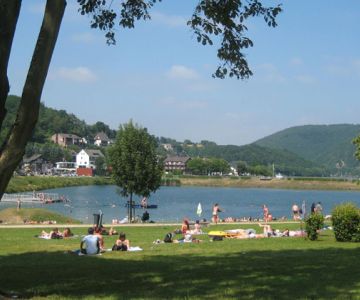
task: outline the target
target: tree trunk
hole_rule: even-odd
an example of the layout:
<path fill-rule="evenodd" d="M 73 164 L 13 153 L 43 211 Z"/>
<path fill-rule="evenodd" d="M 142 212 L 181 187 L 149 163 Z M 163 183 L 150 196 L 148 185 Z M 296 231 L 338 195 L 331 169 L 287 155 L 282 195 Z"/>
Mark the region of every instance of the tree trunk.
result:
<path fill-rule="evenodd" d="M 9 90 L 9 84 L 7 74 L 8 63 L 17 22 L 20 10 L 21 4 L 21 0 L 0 0 L 0 63 L 0 130 L 6 114 L 6 110 L 5 105 Z"/>
<path fill-rule="evenodd" d="M 37 41 L 28 73 L 24 87 L 20 104 L 15 121 L 9 134 L 0 151 L 0 200 L 14 171 L 20 162 L 25 152 L 25 148 L 27 143 L 31 138 L 33 132 L 38 119 L 39 110 L 41 95 L 56 42 L 61 23 L 66 5 L 66 0 L 47 0 L 43 21 Z"/>

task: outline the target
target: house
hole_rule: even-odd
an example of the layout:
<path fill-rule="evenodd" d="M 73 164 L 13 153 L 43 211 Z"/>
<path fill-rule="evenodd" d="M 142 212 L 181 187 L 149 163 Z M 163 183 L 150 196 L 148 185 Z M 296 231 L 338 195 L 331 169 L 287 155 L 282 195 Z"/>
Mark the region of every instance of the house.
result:
<path fill-rule="evenodd" d="M 96 169 L 95 163 L 97 158 L 101 157 L 105 157 L 104 156 L 100 150 L 95 150 L 85 149 L 87 150 L 82 149 L 77 155 L 76 158 L 76 164 L 77 168 L 87 168 Z"/>
<path fill-rule="evenodd" d="M 96 134 L 94 138 L 94 144 L 98 146 L 107 146 L 112 143 L 111 142 L 111 141 L 107 135 L 107 134 L 103 132 L 100 132 Z"/>
<path fill-rule="evenodd" d="M 165 144 L 161 144 L 163 148 L 167 151 L 173 151 L 173 149 L 172 144 L 167 143 Z"/>
<path fill-rule="evenodd" d="M 74 134 L 57 133 L 51 136 L 51 141 L 63 147 L 66 147 L 70 145 L 77 145 L 81 144 L 82 138 Z"/>
<path fill-rule="evenodd" d="M 21 173 L 28 174 L 47 174 L 51 172 L 52 164 L 47 162 L 43 159 L 41 154 L 35 154 L 29 157 L 24 157 L 22 163 L 20 167 Z"/>
<path fill-rule="evenodd" d="M 178 156 L 168 156 L 164 161 L 164 167 L 165 171 L 172 171 L 176 170 L 185 171 L 186 167 L 186 163 L 190 160 L 190 157 Z"/>

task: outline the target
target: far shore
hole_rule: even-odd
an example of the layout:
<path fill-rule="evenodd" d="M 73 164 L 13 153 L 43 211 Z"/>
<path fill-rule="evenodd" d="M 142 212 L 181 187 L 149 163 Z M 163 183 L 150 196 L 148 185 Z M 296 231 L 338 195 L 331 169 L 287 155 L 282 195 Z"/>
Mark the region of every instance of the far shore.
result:
<path fill-rule="evenodd" d="M 360 184 L 359 180 L 343 180 L 327 178 L 298 178 L 294 179 L 290 178 L 289 179 L 285 178 L 281 179 L 273 178 L 269 180 L 263 180 L 258 177 L 253 177 L 244 179 L 240 177 L 239 178 L 233 177 L 212 178 L 212 177 L 186 177 L 182 178 L 179 178 L 182 186 L 193 186 L 216 187 L 227 187 L 250 188 L 261 188 L 284 189 L 311 190 L 337 190 L 360 191 Z"/>
<path fill-rule="evenodd" d="M 178 177 L 167 178 L 163 181 L 170 183 L 167 185 L 186 186 L 213 187 L 257 188 L 287 189 L 310 190 L 337 190 L 360 191 L 360 184 L 359 180 L 332 179 L 330 178 L 290 178 L 278 179 L 274 178 L 266 180 L 263 180 L 258 177 L 222 177 L 190 176 L 176 176 Z M 111 185 L 115 183 L 108 177 L 64 177 L 30 176 L 26 177 L 22 176 L 18 176 L 11 180 L 6 192 L 10 193 L 45 190 L 50 189 L 73 186 L 96 185 Z"/>

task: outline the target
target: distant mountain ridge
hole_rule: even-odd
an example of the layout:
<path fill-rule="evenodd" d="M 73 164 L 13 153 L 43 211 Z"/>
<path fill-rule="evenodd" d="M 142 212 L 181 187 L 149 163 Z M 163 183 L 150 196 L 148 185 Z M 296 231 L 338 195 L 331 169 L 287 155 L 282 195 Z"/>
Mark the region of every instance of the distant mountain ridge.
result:
<path fill-rule="evenodd" d="M 355 148 L 351 141 L 360 134 L 360 124 L 338 124 L 336 125 L 308 125 L 292 127 L 278 132 L 258 140 L 253 144 L 274 149 L 284 149 L 296 154 L 305 159 L 323 165 L 332 170 L 337 170 L 343 173 L 357 171 L 360 169 L 360 164 L 354 156 Z M 344 162 L 343 168 L 341 168 L 342 162 Z"/>

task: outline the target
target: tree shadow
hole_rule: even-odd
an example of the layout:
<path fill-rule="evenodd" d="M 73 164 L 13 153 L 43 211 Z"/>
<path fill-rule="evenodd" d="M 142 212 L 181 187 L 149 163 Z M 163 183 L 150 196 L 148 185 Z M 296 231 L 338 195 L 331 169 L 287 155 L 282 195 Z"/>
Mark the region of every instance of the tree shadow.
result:
<path fill-rule="evenodd" d="M 156 255 L 146 256 L 136 253 L 108 253 L 95 257 L 80 257 L 60 252 L 40 252 L 9 255 L 0 257 L 1 270 L 0 274 L 1 290 L 9 295 L 14 292 L 24 298 L 39 297 L 80 298 L 92 296 L 98 298 L 107 297 L 115 299 L 134 298 L 240 298 L 247 299 L 270 298 L 286 299 L 301 298 L 347 298 L 356 297 L 360 292 L 360 271 L 359 248 L 352 249 L 329 248 L 325 249 L 315 250 L 254 251 L 232 253 L 225 256 L 189 255 Z"/>

